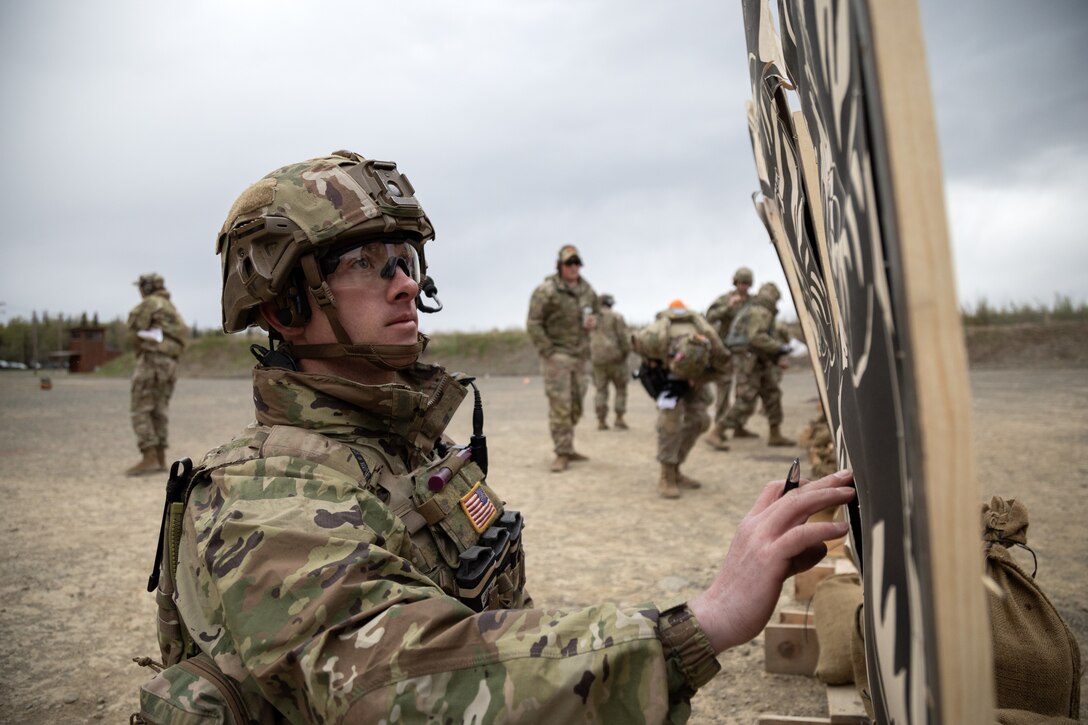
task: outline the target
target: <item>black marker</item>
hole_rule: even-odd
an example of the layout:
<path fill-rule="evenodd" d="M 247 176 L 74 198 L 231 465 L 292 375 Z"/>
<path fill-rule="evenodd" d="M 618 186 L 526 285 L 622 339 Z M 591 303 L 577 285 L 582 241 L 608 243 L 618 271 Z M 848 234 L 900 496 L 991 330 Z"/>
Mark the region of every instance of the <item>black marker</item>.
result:
<path fill-rule="evenodd" d="M 800 481 L 800 467 L 799 458 L 795 458 L 790 468 L 785 481 L 783 495 L 799 487 Z"/>

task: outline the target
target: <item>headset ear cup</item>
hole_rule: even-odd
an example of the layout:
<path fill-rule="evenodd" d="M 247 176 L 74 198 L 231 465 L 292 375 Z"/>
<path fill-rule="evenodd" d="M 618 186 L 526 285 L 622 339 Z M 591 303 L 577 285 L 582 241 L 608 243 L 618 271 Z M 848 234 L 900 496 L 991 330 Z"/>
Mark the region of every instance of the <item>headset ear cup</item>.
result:
<path fill-rule="evenodd" d="M 300 292 L 301 286 L 293 285 L 283 293 L 276 298 L 276 312 L 277 320 L 283 325 L 289 327 L 302 327 L 309 321 L 311 312 L 310 307 L 304 293 Z"/>
<path fill-rule="evenodd" d="M 297 327 L 301 326 L 298 320 L 297 315 L 291 307 L 287 306 L 279 306 L 276 311 L 277 320 L 283 325 L 287 327 Z"/>

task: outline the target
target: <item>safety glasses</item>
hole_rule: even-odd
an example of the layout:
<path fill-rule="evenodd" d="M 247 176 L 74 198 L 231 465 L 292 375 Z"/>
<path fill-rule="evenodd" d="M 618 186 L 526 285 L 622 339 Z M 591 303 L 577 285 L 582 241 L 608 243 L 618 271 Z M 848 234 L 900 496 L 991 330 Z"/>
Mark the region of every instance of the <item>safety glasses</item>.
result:
<path fill-rule="evenodd" d="M 391 279 L 395 276 L 397 267 L 401 268 L 409 278 L 419 283 L 421 279 L 420 265 L 417 251 L 413 245 L 404 241 L 394 241 L 386 239 L 364 242 L 323 258 L 321 264 L 322 271 L 326 277 L 335 273 L 341 278 L 355 280 L 365 283 Z"/>

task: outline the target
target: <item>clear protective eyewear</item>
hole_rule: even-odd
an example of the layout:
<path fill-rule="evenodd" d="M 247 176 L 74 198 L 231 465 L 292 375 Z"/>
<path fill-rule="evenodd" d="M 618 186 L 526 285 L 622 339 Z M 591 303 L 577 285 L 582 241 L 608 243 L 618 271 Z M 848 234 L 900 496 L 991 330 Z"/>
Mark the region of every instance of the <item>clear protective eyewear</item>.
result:
<path fill-rule="evenodd" d="M 399 240 L 392 241 L 387 239 L 364 242 L 321 260 L 322 271 L 326 277 L 335 272 L 346 279 L 358 279 L 365 282 L 376 282 L 380 279 L 392 280 L 399 266 L 408 277 L 418 284 L 421 280 L 419 257 L 415 246 L 405 241 Z"/>

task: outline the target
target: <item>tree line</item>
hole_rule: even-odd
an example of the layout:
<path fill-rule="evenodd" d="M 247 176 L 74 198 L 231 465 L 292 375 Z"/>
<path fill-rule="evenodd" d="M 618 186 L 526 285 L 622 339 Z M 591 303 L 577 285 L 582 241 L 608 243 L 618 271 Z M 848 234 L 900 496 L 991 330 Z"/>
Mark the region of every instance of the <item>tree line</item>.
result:
<path fill-rule="evenodd" d="M 40 314 L 35 310 L 29 320 L 21 317 L 16 317 L 0 325 L 0 360 L 23 363 L 33 367 L 35 362 L 46 367 L 50 359 L 50 353 L 68 350 L 70 343 L 70 330 L 76 327 L 96 326 L 104 328 L 105 345 L 107 350 L 124 353 L 132 351 L 132 344 L 128 337 L 126 321 L 120 318 L 100 323 L 97 313 L 89 315 L 85 312 L 77 315 L 51 314 L 45 310 Z M 190 331 L 192 338 L 207 334 L 223 334 L 217 329 L 199 330 L 194 326 Z"/>
<path fill-rule="evenodd" d="M 106 349 L 123 353 L 132 351 L 132 344 L 128 338 L 125 320 L 119 318 L 100 324 L 97 313 L 90 316 L 85 312 L 77 316 L 34 312 L 29 320 L 18 317 L 0 325 L 0 360 L 26 363 L 29 367 L 36 362 L 46 366 L 51 352 L 67 350 L 69 346 L 69 332 L 74 327 L 91 325 L 104 327 Z M 973 306 L 961 310 L 963 322 L 966 327 L 984 327 L 1017 324 L 1047 324 L 1057 322 L 1088 321 L 1088 304 L 1057 294 L 1053 304 L 1035 303 L 1009 304 L 995 306 L 983 298 Z M 194 326 L 190 332 L 193 338 L 210 335 L 224 335 L 218 327 L 199 330 Z"/>

